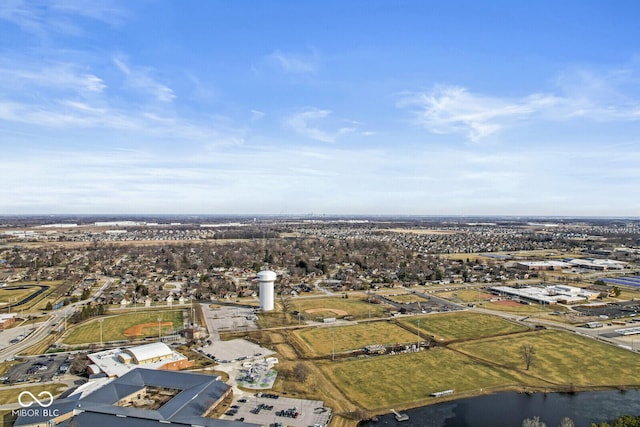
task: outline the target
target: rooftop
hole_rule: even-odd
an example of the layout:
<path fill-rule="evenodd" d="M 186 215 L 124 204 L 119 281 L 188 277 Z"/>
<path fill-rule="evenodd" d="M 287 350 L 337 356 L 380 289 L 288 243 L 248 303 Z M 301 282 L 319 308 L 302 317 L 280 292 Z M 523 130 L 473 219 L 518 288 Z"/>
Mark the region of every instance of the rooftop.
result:
<path fill-rule="evenodd" d="M 110 381 L 93 391 L 85 390 L 85 393 L 75 393 L 66 398 L 54 401 L 49 412 L 57 410 L 61 414 L 75 413 L 73 420 L 82 425 L 107 425 L 112 424 L 120 426 L 157 426 L 169 423 L 179 426 L 187 426 L 196 425 L 210 427 L 248 427 L 257 425 L 245 423 L 201 417 L 213 404 L 219 401 L 229 390 L 229 386 L 208 375 L 137 368 L 116 379 Z M 150 386 L 178 390 L 177 394 L 155 410 L 118 406 L 117 402 Z M 29 426 L 48 421 L 49 416 L 21 416 L 16 421 L 15 426 Z"/>

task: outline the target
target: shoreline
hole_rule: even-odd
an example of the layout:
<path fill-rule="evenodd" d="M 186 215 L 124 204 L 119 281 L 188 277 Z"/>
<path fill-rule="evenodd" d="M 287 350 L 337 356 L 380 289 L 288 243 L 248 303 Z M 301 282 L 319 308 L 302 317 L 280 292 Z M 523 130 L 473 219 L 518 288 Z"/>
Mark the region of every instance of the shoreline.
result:
<path fill-rule="evenodd" d="M 347 422 L 341 423 L 331 424 L 331 427 L 357 427 L 378 417 L 392 414 L 391 409 L 401 412 L 407 411 L 453 401 L 501 393 L 514 393 L 531 395 L 536 394 L 576 394 L 588 392 L 607 391 L 615 391 L 624 392 L 628 390 L 640 390 L 640 384 L 634 385 L 587 386 L 557 386 L 553 388 L 543 387 L 512 386 L 488 389 L 484 389 L 458 394 L 454 394 L 444 397 L 433 397 L 409 403 L 400 403 L 389 409 L 383 408 L 378 408 L 374 410 L 366 410 L 370 417 L 368 420 L 360 420 L 358 421 L 346 418 L 343 415 L 335 416 L 333 420 L 340 421 L 335 418 L 340 418 Z"/>

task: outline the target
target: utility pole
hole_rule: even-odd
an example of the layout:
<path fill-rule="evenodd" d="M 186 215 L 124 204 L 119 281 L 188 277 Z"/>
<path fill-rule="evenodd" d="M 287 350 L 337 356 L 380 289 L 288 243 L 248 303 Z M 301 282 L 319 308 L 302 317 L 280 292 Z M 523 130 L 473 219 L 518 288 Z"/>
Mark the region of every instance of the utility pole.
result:
<path fill-rule="evenodd" d="M 336 326 L 332 327 L 332 361 L 335 360 L 335 327 Z"/>
<path fill-rule="evenodd" d="M 419 352 L 420 348 L 420 319 L 418 319 L 417 324 L 418 325 L 417 332 L 418 340 L 417 345 L 417 349 Z"/>
<path fill-rule="evenodd" d="M 100 327 L 100 345 L 102 348 L 103 344 L 103 328 L 102 324 L 104 320 L 103 318 L 99 318 L 98 320 Z"/>
<path fill-rule="evenodd" d="M 157 318 L 158 322 L 158 329 L 159 339 L 161 342 L 161 318 L 159 317 Z"/>

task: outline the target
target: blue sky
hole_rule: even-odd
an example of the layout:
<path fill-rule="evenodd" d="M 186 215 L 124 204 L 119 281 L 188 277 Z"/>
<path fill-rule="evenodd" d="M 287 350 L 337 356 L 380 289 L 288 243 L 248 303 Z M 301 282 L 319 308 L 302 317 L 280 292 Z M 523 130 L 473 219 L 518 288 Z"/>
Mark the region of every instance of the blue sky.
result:
<path fill-rule="evenodd" d="M 129 213 L 192 214 L 336 214 L 640 216 L 640 3 L 632 1 L 330 1 L 177 1 L 8 0 L 0 3 L 0 156 L 1 160 L 0 214 Z"/>

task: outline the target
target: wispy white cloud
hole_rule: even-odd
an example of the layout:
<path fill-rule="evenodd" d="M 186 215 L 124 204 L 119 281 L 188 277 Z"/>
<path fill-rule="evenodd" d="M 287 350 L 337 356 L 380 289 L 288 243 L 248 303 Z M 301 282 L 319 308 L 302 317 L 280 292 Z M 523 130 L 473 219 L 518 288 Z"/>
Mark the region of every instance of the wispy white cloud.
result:
<path fill-rule="evenodd" d="M 314 52 L 311 54 L 302 54 L 284 53 L 278 50 L 268 55 L 268 59 L 276 64 L 284 70 L 284 71 L 292 73 L 308 73 L 316 71 L 319 63 L 318 55 Z"/>
<path fill-rule="evenodd" d="M 102 92 L 107 86 L 103 79 L 92 73 L 84 71 L 79 67 L 75 65 L 67 63 L 53 63 L 41 65 L 31 64 L 31 68 L 23 68 L 12 66 L 5 61 L 0 62 L 0 63 L 0 87 L 4 87 L 8 89 L 15 90 L 21 87 L 26 87 L 31 88 L 35 85 L 41 88 L 46 88 L 57 91 L 64 90 L 70 90 L 74 92 L 89 92 L 98 93 Z"/>
<path fill-rule="evenodd" d="M 68 15 L 86 17 L 98 21 L 104 22 L 110 25 L 115 26 L 121 25 L 129 15 L 124 3 L 119 0 L 102 0 L 99 2 L 83 0 L 56 0 L 50 3 L 50 7 L 53 11 Z"/>
<path fill-rule="evenodd" d="M 51 33 L 60 33 L 68 35 L 81 36 L 84 32 L 81 25 L 75 18 L 82 17 L 106 23 L 110 25 L 121 25 L 129 14 L 118 0 L 110 0 L 97 2 L 78 0 L 9 0 L 0 2 L 0 20 L 8 21 L 18 26 L 25 32 L 39 36 L 44 38 Z"/>
<path fill-rule="evenodd" d="M 253 122 L 261 120 L 263 117 L 264 119 L 265 114 L 264 112 L 257 110 L 251 110 L 251 121 Z"/>
<path fill-rule="evenodd" d="M 348 121 L 330 118 L 332 112 L 329 110 L 325 110 L 313 108 L 309 108 L 289 116 L 284 123 L 286 127 L 307 138 L 324 142 L 333 143 L 342 135 L 353 132 L 357 129 L 357 123 L 352 121 Z M 317 123 L 324 123 L 323 127 Z M 348 124 L 348 126 L 343 125 Z"/>
<path fill-rule="evenodd" d="M 150 68 L 136 67 L 130 67 L 123 58 L 116 57 L 112 60 L 119 70 L 125 75 L 127 84 L 132 88 L 148 94 L 154 97 L 156 100 L 164 102 L 172 102 L 176 97 L 172 89 L 165 85 L 159 82 L 152 76 L 153 72 Z"/>
<path fill-rule="evenodd" d="M 599 122 L 640 120 L 640 94 L 637 89 L 640 78 L 640 74 L 636 69 L 628 68 L 597 73 L 589 70 L 571 70 L 560 74 L 556 81 L 558 89 L 556 93 L 533 93 L 527 96 L 517 98 L 503 97 L 474 93 L 463 87 L 439 85 L 428 91 L 405 94 L 397 105 L 400 108 L 412 110 L 415 123 L 434 133 L 441 134 L 461 134 L 472 141 L 478 141 L 502 130 L 518 126 L 518 124 L 535 121 L 565 121 L 578 118 Z"/>
<path fill-rule="evenodd" d="M 398 105 L 403 108 L 412 108 L 415 115 L 415 122 L 432 132 L 440 134 L 461 133 L 473 141 L 477 141 L 499 131 L 505 127 L 518 120 L 524 119 L 546 108 L 550 108 L 560 102 L 558 98 L 551 95 L 535 94 L 519 99 L 506 99 L 470 93 L 467 89 L 456 86 L 438 86 L 428 92 L 410 94 L 403 98 Z"/>
<path fill-rule="evenodd" d="M 169 113 L 154 113 L 133 109 L 119 109 L 109 106 L 95 106 L 89 103 L 67 99 L 62 99 L 52 103 L 38 104 L 9 101 L 0 101 L 0 120 L 15 124 L 28 125 L 34 128 L 46 128 L 77 131 L 82 129 L 95 130 L 107 130 L 121 133 L 124 139 L 130 140 L 143 136 L 149 136 L 156 139 L 171 140 L 182 143 L 187 142 L 194 142 L 210 146 L 235 145 L 243 143 L 245 130 L 219 124 L 208 117 L 188 118 Z"/>

